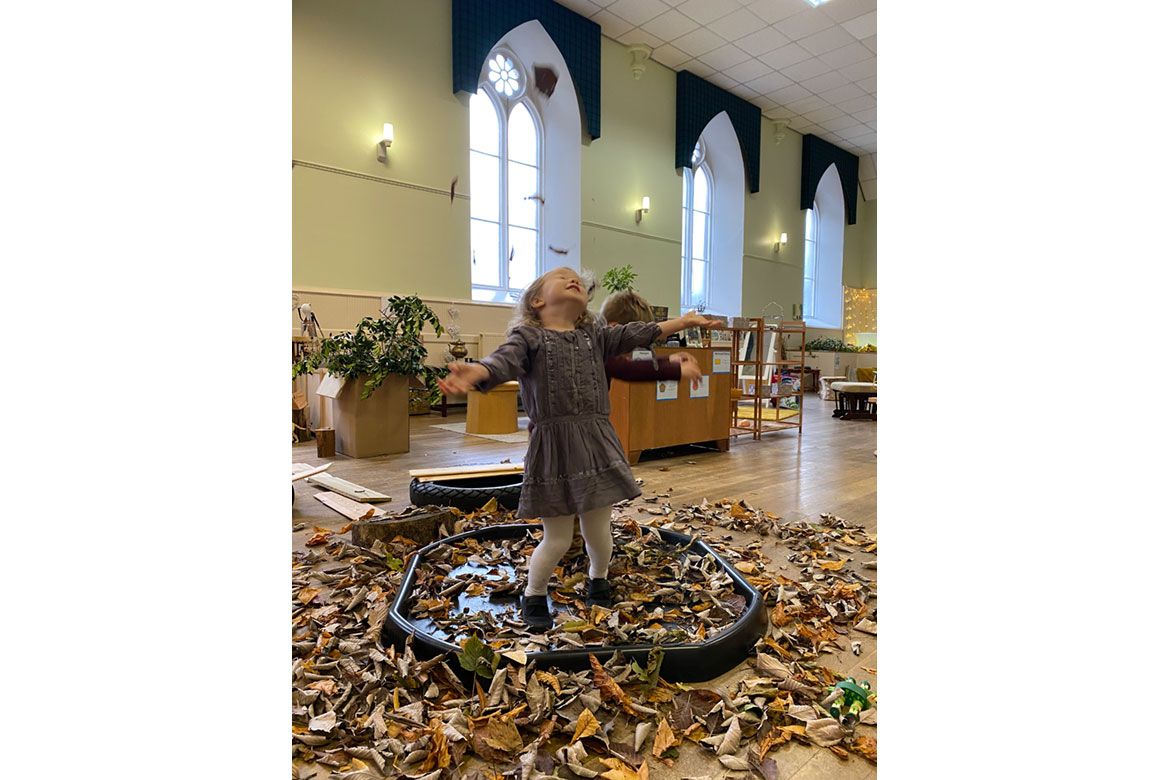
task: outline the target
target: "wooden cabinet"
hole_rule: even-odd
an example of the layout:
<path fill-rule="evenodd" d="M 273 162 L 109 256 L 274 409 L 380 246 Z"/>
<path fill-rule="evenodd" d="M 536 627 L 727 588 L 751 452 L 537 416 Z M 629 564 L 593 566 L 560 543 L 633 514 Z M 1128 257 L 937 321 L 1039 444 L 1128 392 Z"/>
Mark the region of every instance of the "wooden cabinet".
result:
<path fill-rule="evenodd" d="M 610 385 L 611 419 L 629 463 L 636 463 L 644 450 L 685 444 L 712 443 L 717 449 L 727 451 L 729 442 L 731 373 L 712 374 L 712 348 L 656 348 L 655 355 L 666 356 L 679 351 L 690 353 L 699 364 L 703 374 L 708 376 L 708 397 L 692 398 L 690 383 L 680 379 L 677 400 L 658 400 L 658 382 L 629 382 L 615 378 Z"/>

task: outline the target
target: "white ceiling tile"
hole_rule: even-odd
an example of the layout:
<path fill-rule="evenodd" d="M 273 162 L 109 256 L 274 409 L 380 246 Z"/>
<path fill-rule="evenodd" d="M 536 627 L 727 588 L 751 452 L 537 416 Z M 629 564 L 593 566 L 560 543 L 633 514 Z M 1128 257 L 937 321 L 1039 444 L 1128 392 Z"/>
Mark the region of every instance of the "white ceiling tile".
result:
<path fill-rule="evenodd" d="M 780 48 L 758 56 L 759 60 L 776 69 L 783 69 L 809 59 L 812 55 L 795 43 L 790 43 Z"/>
<path fill-rule="evenodd" d="M 628 32 L 618 38 L 619 41 L 627 45 L 642 44 L 647 45 L 653 49 L 661 46 L 665 43 L 659 38 L 650 34 L 641 28 L 636 28 Z"/>
<path fill-rule="evenodd" d="M 773 120 L 780 119 L 790 119 L 796 116 L 795 113 L 782 106 L 776 106 L 765 110 L 766 117 Z"/>
<path fill-rule="evenodd" d="M 568 8 L 583 16 L 588 17 L 598 12 L 602 8 L 602 4 L 598 2 L 593 2 L 590 0 L 556 0 L 559 4 Z"/>
<path fill-rule="evenodd" d="M 802 47 L 814 54 L 820 54 L 857 42 L 842 27 L 835 25 L 805 37 L 798 38 Z"/>
<path fill-rule="evenodd" d="M 669 6 L 659 0 L 618 0 L 605 9 L 635 25 L 639 25 L 669 10 Z"/>
<path fill-rule="evenodd" d="M 634 25 L 627 21 L 613 14 L 606 10 L 602 10 L 590 19 L 601 26 L 603 34 L 611 38 L 616 39 L 621 35 L 633 29 Z"/>
<path fill-rule="evenodd" d="M 762 94 L 766 95 L 789 85 L 793 83 L 779 72 L 772 72 L 745 83 L 750 88 Z"/>
<path fill-rule="evenodd" d="M 819 135 L 822 139 L 839 145 L 845 142 L 840 138 L 834 133 L 826 130 L 822 128 L 823 132 Z"/>
<path fill-rule="evenodd" d="M 842 102 L 838 104 L 840 108 L 848 113 L 867 109 L 876 108 L 876 101 L 874 97 L 870 95 L 865 96 Z"/>
<path fill-rule="evenodd" d="M 679 50 L 670 44 L 665 45 L 654 49 L 652 56 L 655 60 L 668 67 L 676 70 L 681 64 L 691 59 L 691 56 Z"/>
<path fill-rule="evenodd" d="M 816 135 L 819 137 L 826 135 L 826 131 L 814 122 L 806 117 L 803 118 L 809 123 L 803 132 L 806 134 L 811 134 Z"/>
<path fill-rule="evenodd" d="M 795 81 L 800 82 L 822 75 L 831 71 L 832 69 L 816 58 L 811 58 L 781 69 L 788 77 Z"/>
<path fill-rule="evenodd" d="M 733 41 L 767 26 L 763 21 L 745 9 L 741 8 L 708 24 L 708 28 L 725 39 Z"/>
<path fill-rule="evenodd" d="M 876 142 L 876 133 L 871 131 L 865 134 L 856 136 L 851 139 L 851 141 L 860 147 L 869 149 L 868 148 Z"/>
<path fill-rule="evenodd" d="M 773 92 L 767 93 L 767 97 L 782 105 L 787 106 L 796 101 L 810 96 L 812 93 L 803 87 L 797 84 L 792 84 Z"/>
<path fill-rule="evenodd" d="M 726 44 L 720 47 L 700 56 L 701 60 L 716 69 L 721 71 L 744 62 L 751 58 L 748 54 L 732 44 Z"/>
<path fill-rule="evenodd" d="M 805 112 L 805 116 L 819 124 L 845 115 L 840 109 L 830 105 L 825 107 Z"/>
<path fill-rule="evenodd" d="M 861 40 L 864 45 L 876 54 L 878 50 L 877 49 L 877 35 Z"/>
<path fill-rule="evenodd" d="M 831 103 L 837 104 L 869 94 L 853 83 L 847 83 L 842 86 L 824 91 L 817 91 L 822 97 Z"/>
<path fill-rule="evenodd" d="M 673 45 L 695 57 L 699 56 L 713 50 L 727 42 L 722 38 L 706 29 L 700 27 L 672 41 Z"/>
<path fill-rule="evenodd" d="M 691 59 L 676 70 L 686 70 L 705 79 L 716 72 L 704 63 L 697 59 Z"/>
<path fill-rule="evenodd" d="M 863 89 L 872 94 L 876 93 L 877 85 L 877 77 L 871 77 L 857 80 L 856 83 Z"/>
<path fill-rule="evenodd" d="M 823 14 L 819 9 L 808 8 L 799 13 L 777 22 L 774 26 L 791 39 L 798 40 L 834 26 L 833 20 Z"/>
<path fill-rule="evenodd" d="M 753 0 L 745 5 L 748 9 L 767 23 L 772 24 L 805 10 L 809 7 L 805 0 Z"/>
<path fill-rule="evenodd" d="M 724 74 L 720 72 L 716 72 L 707 77 L 706 80 L 726 90 L 731 90 L 731 88 L 737 86 L 737 82 Z"/>
<path fill-rule="evenodd" d="M 678 6 L 680 11 L 701 24 L 705 25 L 739 9 L 741 5 L 735 0 L 690 0 Z"/>
<path fill-rule="evenodd" d="M 736 45 L 754 56 L 775 50 L 789 42 L 783 34 L 771 27 L 766 26 L 734 41 Z"/>
<path fill-rule="evenodd" d="M 859 40 L 875 35 L 877 34 L 876 23 L 876 12 L 871 12 L 847 21 L 841 24 L 849 33 Z"/>
<path fill-rule="evenodd" d="M 790 121 L 789 127 L 794 130 L 800 132 L 805 132 L 812 122 L 806 119 L 802 116 L 794 116 Z"/>
<path fill-rule="evenodd" d="M 800 81 L 800 83 L 815 94 L 821 94 L 826 100 L 830 99 L 822 93 L 850 84 L 847 80 L 835 71 L 829 71 L 818 76 Z"/>
<path fill-rule="evenodd" d="M 819 54 L 822 61 L 834 68 L 839 69 L 869 59 L 874 59 L 873 54 L 861 43 L 855 41 L 844 46 Z"/>
<path fill-rule="evenodd" d="M 803 114 L 830 105 L 824 100 L 815 94 L 808 97 L 787 103 L 787 107 L 797 113 Z"/>
<path fill-rule="evenodd" d="M 877 116 L 877 112 L 876 108 L 871 108 L 869 109 L 856 110 L 850 113 L 853 117 L 861 122 L 876 122 Z"/>
<path fill-rule="evenodd" d="M 876 10 L 877 0 L 833 0 L 822 5 L 823 12 L 835 22 L 841 23 L 859 16 Z"/>
<path fill-rule="evenodd" d="M 769 67 L 758 60 L 754 59 L 749 60 L 724 70 L 727 75 L 739 82 L 744 83 L 761 76 L 771 71 Z"/>
<path fill-rule="evenodd" d="M 851 81 L 858 81 L 862 79 L 876 75 L 876 58 L 870 55 L 867 59 L 842 67 L 838 67 L 838 71 L 844 76 Z"/>
<path fill-rule="evenodd" d="M 742 84 L 736 84 L 727 88 L 729 91 L 745 100 L 751 101 L 751 100 L 761 96 L 756 91 L 749 88 Z"/>
<path fill-rule="evenodd" d="M 874 130 L 863 124 L 857 124 L 839 131 L 842 137 L 848 140 L 852 141 L 872 133 Z"/>
<path fill-rule="evenodd" d="M 764 112 L 777 110 L 777 104 L 773 101 L 763 96 L 757 96 L 759 97 L 752 98 L 748 101 L 761 108 Z"/>
<path fill-rule="evenodd" d="M 853 128 L 860 127 L 864 129 L 864 125 L 860 123 L 853 117 L 847 114 L 842 113 L 838 116 L 827 120 L 821 120 L 821 124 L 826 129 L 838 133 L 849 128 Z"/>
<path fill-rule="evenodd" d="M 667 41 L 671 41 L 697 28 L 698 24 L 676 10 L 672 9 L 661 15 L 650 20 L 641 26 L 651 33 Z"/>

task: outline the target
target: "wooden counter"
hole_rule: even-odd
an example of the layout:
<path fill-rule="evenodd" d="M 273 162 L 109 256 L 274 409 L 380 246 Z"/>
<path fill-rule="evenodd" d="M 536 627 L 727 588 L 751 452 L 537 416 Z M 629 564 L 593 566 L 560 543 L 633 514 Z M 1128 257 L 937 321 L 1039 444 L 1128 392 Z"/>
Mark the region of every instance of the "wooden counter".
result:
<path fill-rule="evenodd" d="M 644 450 L 685 444 L 709 443 L 725 452 L 729 446 L 731 373 L 712 374 L 712 348 L 655 348 L 655 354 L 660 357 L 677 352 L 687 352 L 697 360 L 704 375 L 709 375 L 709 395 L 705 398 L 690 398 L 690 382 L 679 380 L 678 399 L 658 401 L 656 382 L 629 382 L 615 378 L 610 385 L 611 419 L 629 463 L 636 464 Z"/>

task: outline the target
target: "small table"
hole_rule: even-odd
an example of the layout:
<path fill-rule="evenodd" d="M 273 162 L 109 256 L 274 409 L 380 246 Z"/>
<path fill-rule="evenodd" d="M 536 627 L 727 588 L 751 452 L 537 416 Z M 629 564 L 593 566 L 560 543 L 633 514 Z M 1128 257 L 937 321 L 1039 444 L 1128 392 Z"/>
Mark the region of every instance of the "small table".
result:
<path fill-rule="evenodd" d="M 833 413 L 833 417 L 849 420 L 856 419 L 876 420 L 876 384 L 860 382 L 833 382 L 829 388 L 837 394 L 837 407 Z M 872 412 L 870 408 L 870 397 L 874 399 Z"/>
<path fill-rule="evenodd" d="M 468 407 L 466 430 L 467 434 L 503 434 L 518 432 L 517 396 L 519 388 L 518 380 L 500 384 L 486 393 L 472 390 L 467 393 Z"/>
<path fill-rule="evenodd" d="M 847 381 L 847 376 L 822 376 L 820 379 L 819 396 L 824 400 L 836 400 L 836 395 L 830 387 L 834 383 Z"/>

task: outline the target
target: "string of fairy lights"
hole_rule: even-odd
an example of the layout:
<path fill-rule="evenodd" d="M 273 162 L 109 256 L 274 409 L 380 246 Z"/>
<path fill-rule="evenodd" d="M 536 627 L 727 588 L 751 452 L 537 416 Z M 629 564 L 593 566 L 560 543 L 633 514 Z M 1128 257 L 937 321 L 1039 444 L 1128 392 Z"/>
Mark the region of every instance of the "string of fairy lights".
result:
<path fill-rule="evenodd" d="M 849 344 L 858 344 L 858 334 L 864 334 L 861 341 L 876 343 L 877 321 L 877 289 L 853 288 L 846 286 L 844 290 L 844 341 Z"/>

